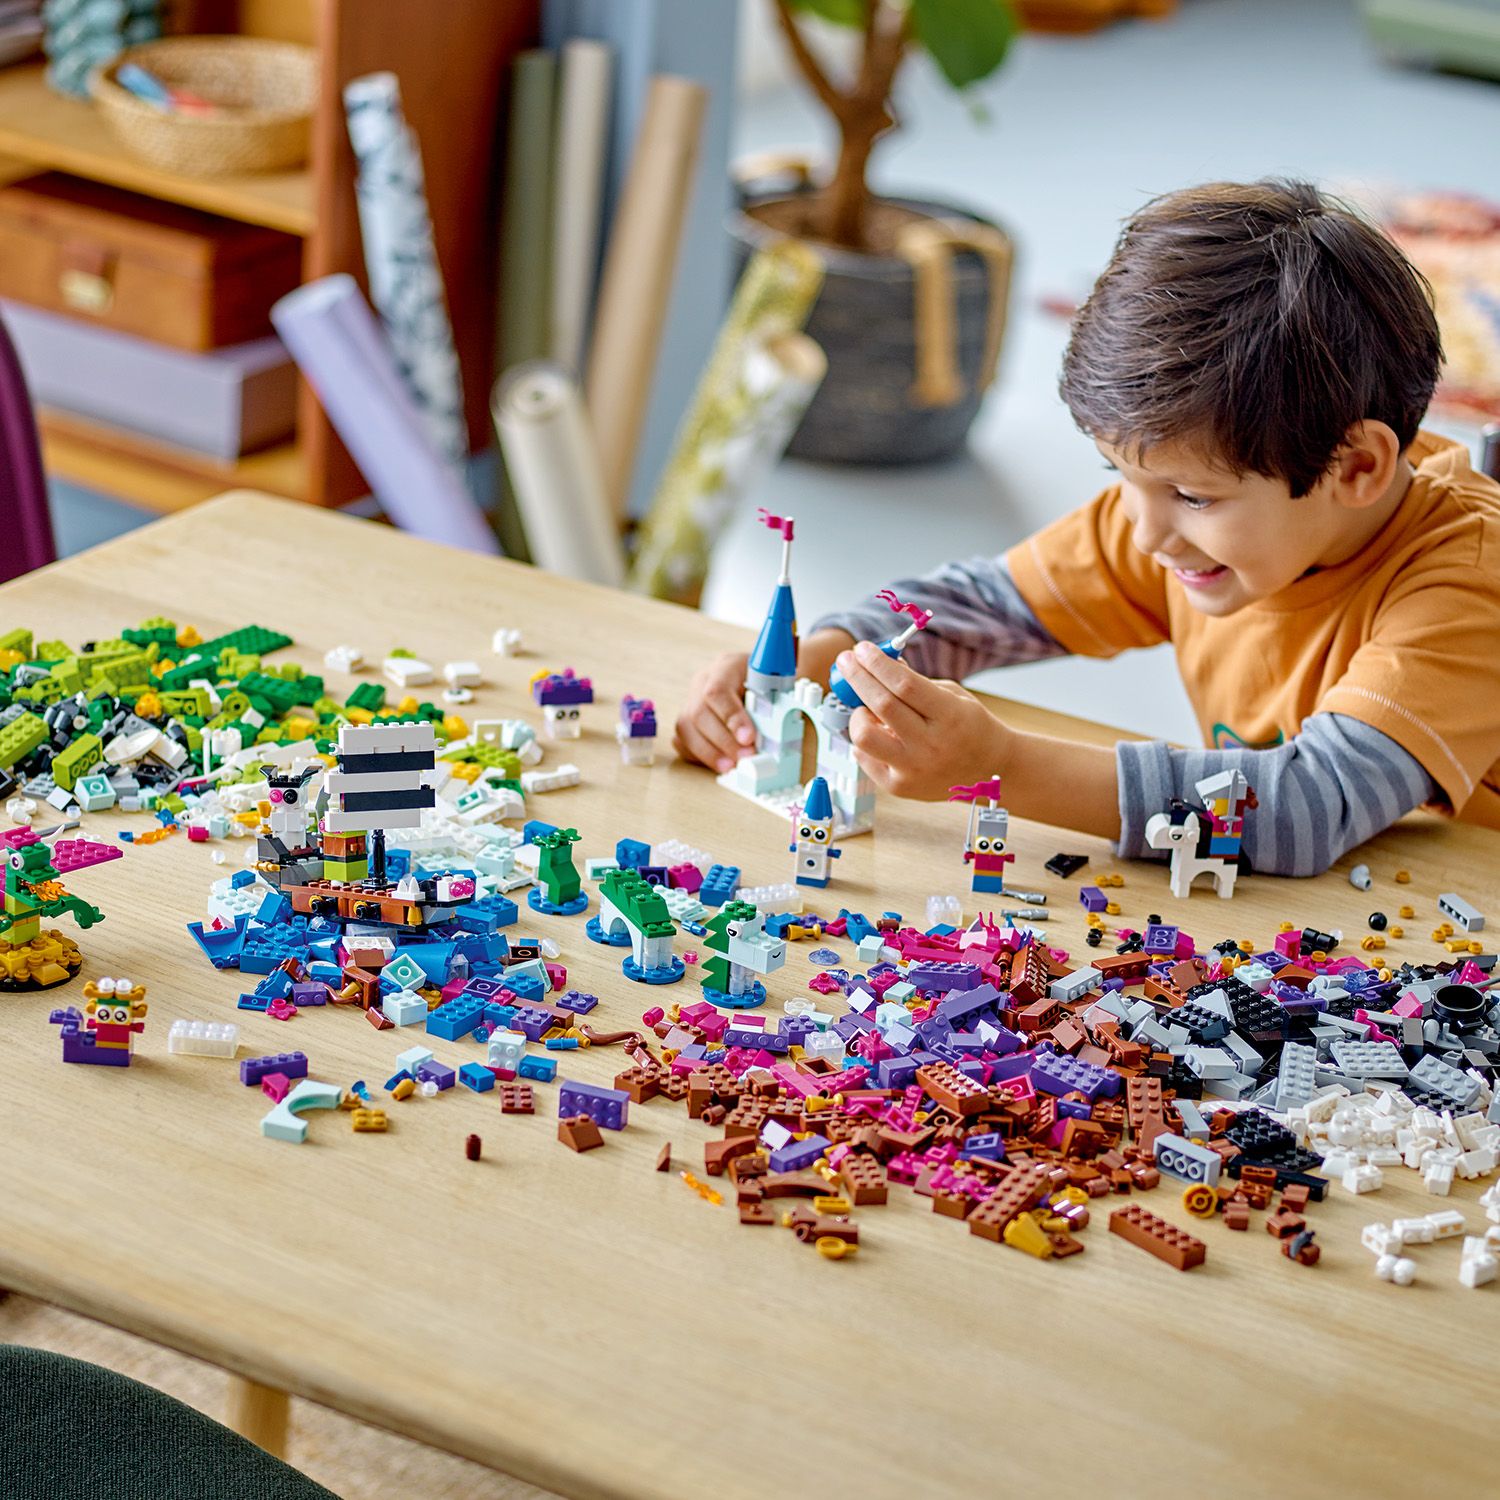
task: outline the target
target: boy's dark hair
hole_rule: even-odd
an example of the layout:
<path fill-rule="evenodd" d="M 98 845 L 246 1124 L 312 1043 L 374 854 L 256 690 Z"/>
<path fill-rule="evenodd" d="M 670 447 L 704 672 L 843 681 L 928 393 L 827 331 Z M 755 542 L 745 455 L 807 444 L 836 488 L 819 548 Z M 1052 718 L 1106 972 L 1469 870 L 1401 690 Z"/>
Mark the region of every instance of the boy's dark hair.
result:
<path fill-rule="evenodd" d="M 1200 440 L 1210 456 L 1235 470 L 1285 480 L 1293 496 L 1305 495 L 1328 469 L 1350 426 L 1376 419 L 1392 427 L 1404 449 L 1414 438 L 1437 381 L 1442 352 L 1428 284 L 1384 233 L 1306 182 L 1267 179 L 1253 184 L 1211 183 L 1155 198 L 1127 223 L 1110 262 L 1074 321 L 1063 365 L 1060 391 L 1080 428 L 1100 440 L 1142 451 L 1163 440 Z"/>

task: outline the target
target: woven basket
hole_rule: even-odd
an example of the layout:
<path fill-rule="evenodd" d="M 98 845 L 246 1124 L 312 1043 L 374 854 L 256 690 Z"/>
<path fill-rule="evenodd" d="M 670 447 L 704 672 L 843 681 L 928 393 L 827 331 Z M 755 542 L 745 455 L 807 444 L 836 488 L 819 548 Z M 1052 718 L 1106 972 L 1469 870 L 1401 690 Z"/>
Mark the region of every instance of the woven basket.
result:
<path fill-rule="evenodd" d="M 90 91 L 111 130 L 127 149 L 156 168 L 191 176 L 210 176 L 283 170 L 300 166 L 308 156 L 311 116 L 317 89 L 316 51 L 296 44 L 236 36 L 192 36 L 165 39 L 130 48 L 90 74 Z M 114 79 L 118 67 L 133 61 L 169 86 L 186 90 L 219 107 L 219 114 L 204 116 L 157 110 L 124 88 Z"/>

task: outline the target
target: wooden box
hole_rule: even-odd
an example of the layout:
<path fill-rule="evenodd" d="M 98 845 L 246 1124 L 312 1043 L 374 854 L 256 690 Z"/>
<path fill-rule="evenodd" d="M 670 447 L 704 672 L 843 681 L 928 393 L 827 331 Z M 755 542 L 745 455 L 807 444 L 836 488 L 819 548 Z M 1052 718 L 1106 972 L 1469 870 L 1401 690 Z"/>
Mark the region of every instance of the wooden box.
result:
<path fill-rule="evenodd" d="M 56 173 L 43 173 L 0 188 L 0 296 L 195 353 L 255 339 L 270 333 L 269 311 L 274 302 L 300 282 L 302 245 L 297 237 Z"/>

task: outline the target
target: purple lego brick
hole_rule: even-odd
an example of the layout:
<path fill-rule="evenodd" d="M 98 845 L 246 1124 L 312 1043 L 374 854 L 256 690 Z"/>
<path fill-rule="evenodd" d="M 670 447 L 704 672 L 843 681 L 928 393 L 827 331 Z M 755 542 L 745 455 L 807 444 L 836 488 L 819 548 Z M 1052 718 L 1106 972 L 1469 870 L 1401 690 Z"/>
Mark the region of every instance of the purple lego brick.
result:
<path fill-rule="evenodd" d="M 962 991 L 950 994 L 937 1004 L 935 1016 L 948 1024 L 972 1023 L 971 1019 L 986 1010 L 998 1007 L 1002 1002 L 1001 994 L 993 984 L 984 983 Z"/>
<path fill-rule="evenodd" d="M 572 668 L 564 668 L 561 673 L 553 672 L 534 680 L 532 684 L 532 695 L 535 702 L 543 706 L 556 706 L 590 704 L 594 701 L 591 679 L 577 677 Z"/>
<path fill-rule="evenodd" d="M 786 1037 L 778 1033 L 765 1031 L 757 1028 L 732 1025 L 726 1029 L 723 1039 L 726 1046 L 765 1050 L 774 1054 L 787 1053 L 790 1043 Z"/>
<path fill-rule="evenodd" d="M 1035 1055 L 1029 1051 L 997 1059 L 990 1066 L 990 1076 L 992 1081 L 1009 1079 L 1025 1076 L 1031 1072 Z"/>
<path fill-rule="evenodd" d="M 560 1007 L 581 1015 L 591 1012 L 599 1003 L 598 996 L 571 989 L 554 998 L 554 1003 Z"/>
<path fill-rule="evenodd" d="M 251 1086 L 258 1085 L 265 1076 L 272 1073 L 281 1073 L 292 1080 L 308 1077 L 308 1059 L 304 1053 L 298 1051 L 241 1060 L 239 1067 L 242 1085 Z"/>
<path fill-rule="evenodd" d="M 911 965 L 906 974 L 905 979 L 917 989 L 947 992 L 958 990 L 969 991 L 982 985 L 982 974 L 978 965 L 967 962 L 926 961 Z"/>
<path fill-rule="evenodd" d="M 881 1088 L 902 1088 L 914 1081 L 916 1071 L 919 1064 L 913 1057 L 898 1057 L 881 1059 L 876 1065 L 876 1085 Z"/>
<path fill-rule="evenodd" d="M 328 1003 L 329 990 L 327 985 L 320 982 L 293 983 L 289 997 L 292 1002 L 300 1008 L 322 1006 Z"/>
<path fill-rule="evenodd" d="M 1148 953 L 1158 953 L 1174 955 L 1179 933 L 1178 926 L 1166 923 L 1148 923 L 1143 932 L 1143 949 Z"/>
<path fill-rule="evenodd" d="M 622 1130 L 628 1121 L 629 1094 L 624 1091 L 572 1080 L 564 1080 L 560 1085 L 558 1099 L 559 1117 L 563 1118 L 585 1114 L 603 1129 Z"/>
<path fill-rule="evenodd" d="M 856 1012 L 850 1012 L 836 1020 L 832 1029 L 847 1042 L 851 1042 L 861 1034 L 874 1032 L 878 1029 L 871 1018 Z"/>
<path fill-rule="evenodd" d="M 1120 1087 L 1120 1076 L 1110 1070 L 1055 1051 L 1039 1050 L 1035 1055 L 1030 1077 L 1034 1087 L 1052 1093 L 1080 1092 L 1091 1100 L 1116 1094 Z"/>
<path fill-rule="evenodd" d="M 464 985 L 463 994 L 482 1000 L 493 1000 L 498 999 L 506 987 L 502 980 L 483 976 L 476 976 L 469 979 Z"/>
<path fill-rule="evenodd" d="M 510 1022 L 510 1028 L 521 1032 L 534 1042 L 540 1040 L 544 1033 L 552 1028 L 556 1023 L 550 1012 L 527 1006 L 521 1006 L 516 1011 Z"/>
<path fill-rule="evenodd" d="M 1107 899 L 1098 887 L 1090 885 L 1079 888 L 1078 894 L 1080 903 L 1087 912 L 1094 913 L 1104 912 L 1108 903 Z"/>
<path fill-rule="evenodd" d="M 1006 1155 L 1004 1139 L 999 1132 L 972 1133 L 966 1140 L 961 1151 L 961 1156 L 968 1158 L 976 1157 L 992 1161 L 1003 1161 Z"/>
<path fill-rule="evenodd" d="M 435 1082 L 441 1091 L 453 1088 L 457 1078 L 457 1071 L 451 1066 L 438 1062 L 434 1059 L 420 1064 L 416 1071 L 417 1082 Z"/>
<path fill-rule="evenodd" d="M 817 1134 L 803 1140 L 790 1142 L 770 1152 L 770 1166 L 773 1172 L 785 1172 L 798 1171 L 811 1166 L 831 1146 L 827 1139 Z"/>
<path fill-rule="evenodd" d="M 780 1035 L 791 1043 L 800 1044 L 810 1035 L 819 1029 L 816 1023 L 806 1015 L 791 1015 L 782 1018 L 777 1028 Z"/>
<path fill-rule="evenodd" d="M 1092 1115 L 1092 1105 L 1069 1099 L 1059 1098 L 1056 1102 L 1056 1109 L 1058 1116 L 1082 1119 L 1089 1119 Z"/>

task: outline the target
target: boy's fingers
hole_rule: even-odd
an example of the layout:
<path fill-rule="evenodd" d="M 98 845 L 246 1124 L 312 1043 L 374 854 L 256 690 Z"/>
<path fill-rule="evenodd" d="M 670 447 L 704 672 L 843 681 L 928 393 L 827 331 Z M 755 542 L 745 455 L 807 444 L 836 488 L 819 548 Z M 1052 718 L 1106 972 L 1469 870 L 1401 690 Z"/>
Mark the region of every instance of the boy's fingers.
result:
<path fill-rule="evenodd" d="M 913 734 L 919 726 L 919 716 L 896 694 L 869 670 L 851 653 L 844 653 L 837 659 L 840 670 L 871 713 L 899 734 Z"/>
<path fill-rule="evenodd" d="M 941 703 L 941 692 L 931 681 L 899 659 L 888 656 L 872 642 L 861 642 L 854 649 L 855 659 L 894 696 L 920 717 L 931 717 Z"/>
<path fill-rule="evenodd" d="M 734 741 L 741 746 L 753 744 L 755 736 L 754 727 L 744 709 L 742 699 L 724 687 L 712 687 L 705 693 L 704 701 L 709 710 L 719 718 Z"/>
<path fill-rule="evenodd" d="M 679 752 L 721 773 L 732 768 L 735 762 L 735 744 L 721 725 L 710 719 L 707 724 L 701 719 L 679 719 L 674 740 Z M 717 727 L 717 736 L 710 731 Z"/>
<path fill-rule="evenodd" d="M 899 736 L 886 727 L 869 709 L 860 709 L 851 717 L 849 733 L 851 744 L 863 755 L 889 765 L 900 763 L 907 751 Z"/>

